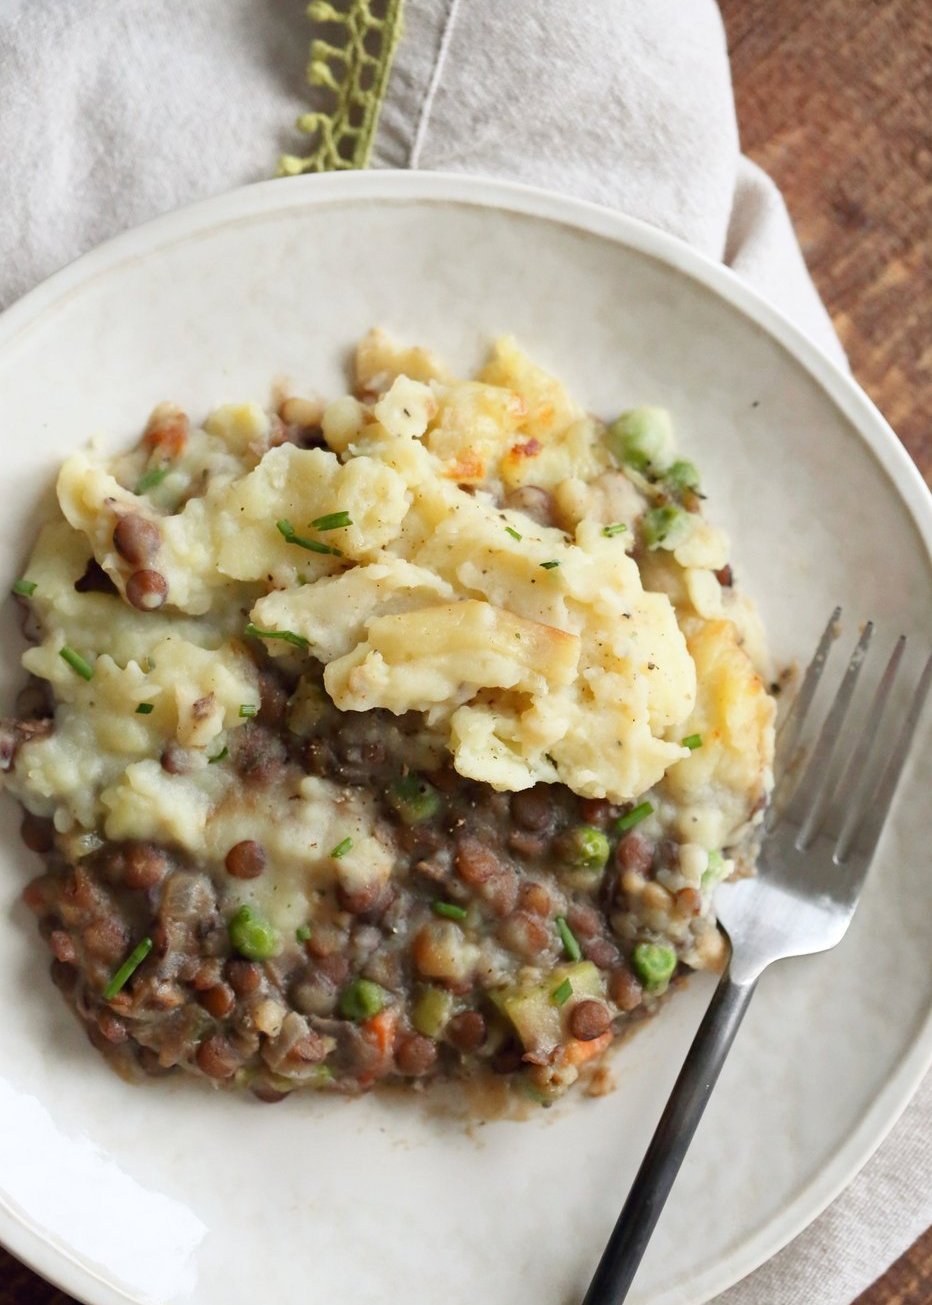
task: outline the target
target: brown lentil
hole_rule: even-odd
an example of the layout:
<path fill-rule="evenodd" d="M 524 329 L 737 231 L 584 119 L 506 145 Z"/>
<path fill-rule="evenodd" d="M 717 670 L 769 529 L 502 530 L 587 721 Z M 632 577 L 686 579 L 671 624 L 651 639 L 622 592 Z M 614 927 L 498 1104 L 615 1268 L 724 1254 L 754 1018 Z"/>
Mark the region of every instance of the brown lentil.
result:
<path fill-rule="evenodd" d="M 129 930 L 127 924 L 115 915 L 100 917 L 85 928 L 82 935 L 82 943 L 88 953 L 106 962 L 120 962 L 129 945 Z"/>
<path fill-rule="evenodd" d="M 580 799 L 580 815 L 583 822 L 601 829 L 605 829 L 612 819 L 616 818 L 619 808 L 605 799 Z"/>
<path fill-rule="evenodd" d="M 232 846 L 225 857 L 225 866 L 228 873 L 236 879 L 247 880 L 259 877 L 264 871 L 266 864 L 266 854 L 261 844 L 253 840 L 243 840 Z"/>
<path fill-rule="evenodd" d="M 577 1003 L 570 1012 L 568 1024 L 573 1036 L 582 1041 L 590 1041 L 602 1035 L 611 1025 L 611 1014 L 602 1002 L 592 999 L 587 999 Z"/>
<path fill-rule="evenodd" d="M 204 1074 L 212 1078 L 223 1079 L 233 1076 L 240 1063 L 240 1058 L 228 1039 L 220 1035 L 213 1035 L 204 1040 L 199 1046 L 196 1053 L 196 1063 Z"/>
<path fill-rule="evenodd" d="M 496 934 L 505 947 L 528 960 L 533 960 L 552 943 L 552 929 L 539 916 L 525 912 L 516 912 L 503 920 Z"/>
<path fill-rule="evenodd" d="M 437 1046 L 431 1039 L 420 1035 L 414 1035 L 401 1041 L 395 1049 L 395 1062 L 400 1073 L 410 1077 L 422 1076 L 431 1070 L 437 1058 Z"/>
<path fill-rule="evenodd" d="M 539 883 L 526 881 L 519 887 L 518 902 L 519 907 L 534 914 L 546 917 L 550 915 L 552 908 L 552 903 L 550 895 L 545 887 Z"/>
<path fill-rule="evenodd" d="M 533 833 L 520 829 L 513 829 L 508 836 L 508 848 L 529 860 L 533 860 L 542 857 L 548 849 L 548 836 L 544 833 Z"/>
<path fill-rule="evenodd" d="M 642 835 L 633 830 L 620 839 L 615 852 L 616 864 L 620 870 L 632 870 L 645 875 L 650 871 L 653 861 L 653 845 Z"/>
<path fill-rule="evenodd" d="M 41 854 L 45 854 L 51 851 L 54 845 L 54 828 L 51 821 L 40 818 L 29 813 L 25 813 L 20 828 L 20 835 L 23 843 L 29 850 Z"/>
<path fill-rule="evenodd" d="M 587 904 L 579 902 L 573 902 L 567 909 L 566 918 L 573 931 L 580 940 L 593 938 L 600 933 L 603 926 L 602 918 L 596 910 Z"/>
<path fill-rule="evenodd" d="M 497 913 L 503 915 L 509 913 L 513 909 L 517 899 L 518 883 L 514 869 L 499 860 L 496 855 L 476 839 L 468 836 L 460 839 L 456 850 L 455 863 L 459 877 L 482 896 Z"/>
<path fill-rule="evenodd" d="M 598 937 L 587 940 L 582 947 L 584 957 L 601 969 L 610 969 L 619 963 L 621 956 L 617 946 L 606 937 Z"/>
<path fill-rule="evenodd" d="M 612 974 L 609 983 L 609 994 L 613 1002 L 621 1011 L 628 1012 L 634 1010 L 640 1005 L 643 998 L 643 989 L 638 981 L 631 971 L 625 968 L 618 970 Z"/>
<path fill-rule="evenodd" d="M 361 916 L 376 913 L 380 906 L 387 904 L 385 900 L 384 887 L 378 880 L 371 880 L 365 886 L 351 891 L 338 883 L 337 892 L 339 903 L 342 909 L 352 914 Z"/>
<path fill-rule="evenodd" d="M 227 983 L 221 983 L 201 993 L 199 999 L 202 1006 L 213 1016 L 218 1019 L 222 1019 L 234 1009 L 235 999 L 232 988 Z"/>
<path fill-rule="evenodd" d="M 168 585 L 162 574 L 154 570 L 144 569 L 133 572 L 126 584 L 126 598 L 138 610 L 147 611 L 156 610 L 165 603 L 168 593 Z"/>
<path fill-rule="evenodd" d="M 70 934 L 62 930 L 53 930 L 50 935 L 49 940 L 50 949 L 57 960 L 64 963 L 73 964 L 77 961 L 77 950 Z"/>
<path fill-rule="evenodd" d="M 241 959 L 229 959 L 224 966 L 224 973 L 228 982 L 238 996 L 248 996 L 259 988 L 262 978 L 262 972 L 260 966 L 254 962 Z"/>
<path fill-rule="evenodd" d="M 128 888 L 136 890 L 148 890 L 159 884 L 170 869 L 169 858 L 163 850 L 149 843 L 135 843 L 126 848 L 123 855 L 123 883 Z"/>
<path fill-rule="evenodd" d="M 446 1036 L 459 1050 L 467 1054 L 476 1051 L 484 1043 L 487 1033 L 486 1021 L 479 1011 L 467 1010 L 456 1015 L 447 1023 Z"/>
<path fill-rule="evenodd" d="M 210 957 L 197 964 L 190 981 L 196 991 L 205 991 L 219 984 L 221 980 L 222 968 L 220 960 L 215 957 Z"/>
<path fill-rule="evenodd" d="M 350 967 L 348 958 L 339 952 L 319 958 L 316 964 L 316 973 L 336 986 L 342 985 L 348 977 Z"/>
<path fill-rule="evenodd" d="M 158 527 L 151 521 L 137 513 L 130 512 L 121 517 L 114 530 L 113 541 L 115 549 L 126 561 L 136 566 L 149 562 L 158 551 L 161 543 L 161 537 Z"/>
<path fill-rule="evenodd" d="M 546 785 L 539 785 L 535 787 L 513 794 L 510 803 L 512 820 L 523 829 L 535 833 L 549 829 L 553 822 L 553 800 Z"/>
<path fill-rule="evenodd" d="M 125 1022 L 110 1010 L 102 1010 L 97 1017 L 97 1025 L 106 1040 L 112 1044 L 121 1044 L 127 1041 L 129 1035 Z"/>

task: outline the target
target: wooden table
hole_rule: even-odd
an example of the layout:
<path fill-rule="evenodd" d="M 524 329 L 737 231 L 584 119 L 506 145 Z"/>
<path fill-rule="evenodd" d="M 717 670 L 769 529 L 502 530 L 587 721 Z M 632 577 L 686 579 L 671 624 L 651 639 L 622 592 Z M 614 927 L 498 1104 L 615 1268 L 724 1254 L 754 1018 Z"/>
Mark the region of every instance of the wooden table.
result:
<path fill-rule="evenodd" d="M 932 6 L 921 0 L 721 0 L 732 64 L 742 149 L 767 170 L 783 191 L 810 270 L 847 352 L 855 376 L 889 420 L 930 485 L 932 480 L 932 269 L 929 232 L 932 227 Z M 884 1276 L 860 1297 L 855 1305 L 928 1305 L 932 1298 L 932 1233 L 930 1229 Z"/>
<path fill-rule="evenodd" d="M 728 31 L 743 149 L 770 172 L 785 194 L 812 274 L 834 320 L 856 376 L 897 431 L 928 481 L 932 484 L 932 286 L 928 242 L 932 218 L 932 92 L 928 72 L 932 55 L 932 9 L 925 0 L 732 0 L 720 0 Z M 932 1298 L 932 1229 L 857 1301 L 856 1305 L 927 1305 Z M 70 1305 L 74 1303 L 0 1250 L 0 1305 Z"/>

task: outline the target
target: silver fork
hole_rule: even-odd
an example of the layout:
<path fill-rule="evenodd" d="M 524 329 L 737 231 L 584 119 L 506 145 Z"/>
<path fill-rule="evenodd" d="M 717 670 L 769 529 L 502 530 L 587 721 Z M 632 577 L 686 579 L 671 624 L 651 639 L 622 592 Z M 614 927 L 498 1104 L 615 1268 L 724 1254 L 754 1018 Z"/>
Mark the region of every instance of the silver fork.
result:
<path fill-rule="evenodd" d="M 716 897 L 717 916 L 731 943 L 730 960 L 700 1026 L 582 1305 L 619 1305 L 624 1300 L 762 972 L 776 960 L 825 951 L 837 945 L 846 933 L 895 792 L 932 678 L 932 655 L 927 661 L 892 748 L 881 756 L 877 745 L 887 705 L 906 642 L 901 635 L 886 666 L 860 730 L 845 726 L 874 629 L 870 622 L 864 628 L 805 766 L 798 744 L 837 633 L 841 610 L 835 609 L 777 739 L 777 782 L 765 822 L 757 876 L 719 887 Z M 847 764 L 831 764 L 851 745 Z"/>

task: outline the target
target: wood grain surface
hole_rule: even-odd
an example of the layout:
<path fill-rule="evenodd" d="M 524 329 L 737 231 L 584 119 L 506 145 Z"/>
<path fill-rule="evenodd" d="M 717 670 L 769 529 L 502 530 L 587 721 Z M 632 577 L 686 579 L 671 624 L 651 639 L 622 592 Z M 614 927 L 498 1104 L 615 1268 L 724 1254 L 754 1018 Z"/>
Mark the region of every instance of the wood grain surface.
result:
<path fill-rule="evenodd" d="M 932 5 L 926 0 L 721 0 L 732 64 L 743 150 L 770 173 L 784 193 L 811 273 L 832 316 L 855 375 L 899 435 L 928 481 L 932 483 L 932 104 Z"/>
<path fill-rule="evenodd" d="M 930 484 L 932 479 L 932 270 L 929 242 L 932 214 L 932 5 L 922 0 L 720 0 L 728 35 L 743 148 L 774 177 L 786 197 L 809 266 L 847 351 L 854 374 L 895 429 Z M 854 1304 L 859 1305 L 928 1305 L 932 1299 L 932 1229 Z M 67 1298 L 0 1250 L 0 1305 L 74 1305 Z"/>
<path fill-rule="evenodd" d="M 769 172 L 784 193 L 808 266 L 846 349 L 854 375 L 896 431 L 927 481 L 932 486 L 932 45 L 932 3 L 921 0 L 719 0 L 726 26 L 743 150 Z M 860 1296 L 854 1305 L 929 1305 L 932 1300 L 932 1228 L 883 1277 Z"/>

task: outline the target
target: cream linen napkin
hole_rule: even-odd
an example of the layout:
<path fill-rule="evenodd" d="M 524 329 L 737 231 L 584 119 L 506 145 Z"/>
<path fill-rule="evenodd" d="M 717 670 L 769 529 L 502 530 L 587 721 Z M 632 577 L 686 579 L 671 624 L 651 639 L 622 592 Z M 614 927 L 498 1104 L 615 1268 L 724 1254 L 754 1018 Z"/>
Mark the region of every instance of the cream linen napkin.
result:
<path fill-rule="evenodd" d="M 781 197 L 769 179 L 740 154 L 725 46 L 718 11 L 707 0 L 406 0 L 404 25 L 377 122 L 367 96 L 368 128 L 357 157 L 375 166 L 428 168 L 499 176 L 553 188 L 621 209 L 676 234 L 716 260 L 721 258 L 791 317 L 828 354 L 843 364 L 843 353 L 809 279 Z M 121 230 L 178 205 L 272 174 L 278 154 L 319 154 L 319 130 L 306 142 L 292 125 L 311 97 L 304 80 L 309 34 L 339 50 L 348 30 L 338 18 L 350 0 L 312 3 L 317 31 L 313 33 L 297 0 L 0 0 L 0 306 L 5 306 L 65 262 Z M 932 1090 L 927 1084 L 873 1160 L 822 1217 L 771 1262 L 719 1298 L 719 1305 L 847 1305 L 932 1222 Z M 318 81 L 332 78 L 340 56 L 315 48 Z M 391 35 L 382 22 L 374 36 L 388 49 Z M 355 0 L 354 9 L 366 19 L 377 7 Z M 383 0 L 390 16 L 401 8 L 400 0 Z"/>

